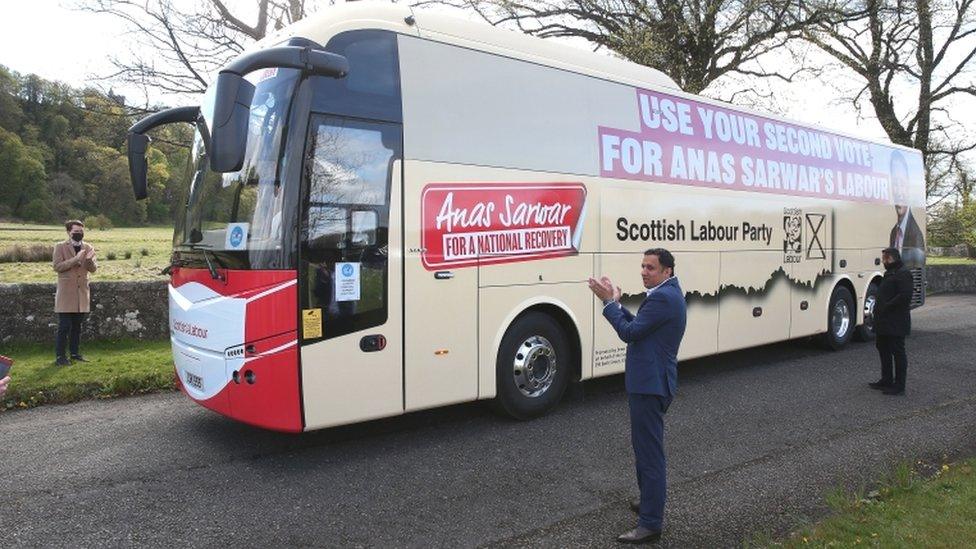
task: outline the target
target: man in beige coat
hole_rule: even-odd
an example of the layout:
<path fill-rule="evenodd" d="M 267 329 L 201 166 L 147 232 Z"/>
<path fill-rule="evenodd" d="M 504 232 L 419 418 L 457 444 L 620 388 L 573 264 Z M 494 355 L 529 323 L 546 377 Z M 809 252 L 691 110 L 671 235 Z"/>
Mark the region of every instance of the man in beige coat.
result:
<path fill-rule="evenodd" d="M 70 220 L 65 223 L 68 239 L 55 245 L 53 253 L 53 268 L 58 274 L 55 310 L 59 318 L 56 343 L 56 365 L 67 366 L 71 363 L 65 354 L 66 340 L 70 351 L 71 360 L 86 362 L 79 350 L 81 325 L 86 313 L 90 312 L 90 293 L 88 275 L 97 269 L 94 247 L 84 241 L 84 224 L 78 220 Z"/>

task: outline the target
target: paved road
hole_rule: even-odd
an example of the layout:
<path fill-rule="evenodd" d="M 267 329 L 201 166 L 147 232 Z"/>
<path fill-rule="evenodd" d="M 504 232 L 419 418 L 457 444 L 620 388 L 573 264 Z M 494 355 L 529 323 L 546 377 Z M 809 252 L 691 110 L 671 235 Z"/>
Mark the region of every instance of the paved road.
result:
<path fill-rule="evenodd" d="M 0 546 L 238 545 L 467 547 L 472 546 L 527 547 L 614 546 L 613 537 L 634 522 L 625 505 L 634 488 L 625 396 L 620 377 L 586 383 L 584 392 L 547 417 L 523 424 L 494 418 L 481 404 L 470 404 L 299 436 L 262 432 L 222 419 L 174 393 L 0 414 Z M 680 367 L 681 391 L 667 416 L 670 487 L 666 547 L 736 546 L 755 532 L 780 533 L 824 511 L 822 495 L 832 487 L 873 481 L 886 468 L 906 459 L 976 454 L 976 296 L 933 297 L 915 316 L 915 331 L 909 342 L 909 394 L 903 398 L 884 397 L 864 385 L 877 377 L 874 346 L 859 343 L 833 354 L 803 343 L 787 343 L 686 363 Z"/>

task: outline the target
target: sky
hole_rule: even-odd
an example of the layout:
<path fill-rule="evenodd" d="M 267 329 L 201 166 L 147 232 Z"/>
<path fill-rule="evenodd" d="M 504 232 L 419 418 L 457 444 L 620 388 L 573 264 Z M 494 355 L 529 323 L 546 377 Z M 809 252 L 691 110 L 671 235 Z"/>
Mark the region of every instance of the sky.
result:
<path fill-rule="evenodd" d="M 108 16 L 75 11 L 63 8 L 57 0 L 16 0 L 3 3 L 3 16 L 0 20 L 0 64 L 23 74 L 33 73 L 49 80 L 56 80 L 75 85 L 82 85 L 93 76 L 106 74 L 112 69 L 107 59 L 124 38 L 121 27 Z"/>
<path fill-rule="evenodd" d="M 46 79 L 60 81 L 76 86 L 91 84 L 104 88 L 113 87 L 111 82 L 99 81 L 98 77 L 112 73 L 110 55 L 127 51 L 127 38 L 120 23 L 110 15 L 81 12 L 67 8 L 77 0 L 17 0 L 4 2 L 3 16 L 0 20 L 0 63 L 20 73 L 34 73 Z M 775 85 L 776 99 L 769 106 L 779 115 L 802 122 L 820 125 L 827 128 L 865 138 L 885 140 L 885 135 L 877 121 L 869 117 L 859 119 L 849 105 L 837 100 L 837 92 L 827 81 L 812 81 L 797 85 Z M 144 101 L 143 92 L 114 84 L 115 91 L 135 101 Z M 162 96 L 149 99 L 169 104 L 187 103 Z M 970 127 L 976 127 L 976 116 L 969 113 Z M 454 16 L 460 13 L 452 9 Z"/>

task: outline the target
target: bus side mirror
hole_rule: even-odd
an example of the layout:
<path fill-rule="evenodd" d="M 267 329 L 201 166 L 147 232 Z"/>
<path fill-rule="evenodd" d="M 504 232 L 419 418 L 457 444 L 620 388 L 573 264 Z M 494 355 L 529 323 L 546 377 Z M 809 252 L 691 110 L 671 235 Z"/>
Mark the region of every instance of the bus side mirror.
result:
<path fill-rule="evenodd" d="M 144 199 L 148 196 L 147 189 L 147 181 L 148 163 L 146 158 L 146 154 L 150 138 L 144 134 L 129 133 L 127 136 L 127 150 L 130 178 L 136 201 Z"/>
<path fill-rule="evenodd" d="M 211 170 L 220 173 L 235 172 L 242 168 L 246 148 L 249 111 L 256 87 L 245 79 L 241 75 L 229 72 L 223 72 L 218 75 L 216 86 L 213 119 L 211 127 L 210 156 Z"/>
<path fill-rule="evenodd" d="M 341 78 L 349 72 L 349 66 L 346 57 L 324 51 L 317 45 L 301 46 L 282 46 L 257 51 L 244 55 L 230 63 L 219 72 L 214 96 L 213 121 L 208 120 L 210 128 L 210 164 L 212 171 L 219 173 L 236 172 L 242 168 L 247 144 L 247 134 L 251 103 L 255 92 L 255 86 L 245 79 L 244 75 L 260 69 L 273 67 L 299 69 L 306 73 Z"/>

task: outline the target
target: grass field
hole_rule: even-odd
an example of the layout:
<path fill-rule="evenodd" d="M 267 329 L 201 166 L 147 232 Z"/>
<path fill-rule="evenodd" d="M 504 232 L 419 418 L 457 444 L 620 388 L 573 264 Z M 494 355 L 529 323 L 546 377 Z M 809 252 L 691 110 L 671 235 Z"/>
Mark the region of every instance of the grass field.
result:
<path fill-rule="evenodd" d="M 8 391 L 0 400 L 0 410 L 32 407 L 48 403 L 64 403 L 90 398 L 105 398 L 174 389 L 175 383 L 170 341 L 146 341 L 123 340 L 119 341 L 82 342 L 82 353 L 90 362 L 77 362 L 67 367 L 54 366 L 53 343 L 33 344 L 4 344 L 1 353 L 15 360 L 10 373 L 12 379 Z"/>
<path fill-rule="evenodd" d="M 976 541 L 976 458 L 954 464 L 903 464 L 887 477 L 877 489 L 868 492 L 860 491 L 853 493 L 837 490 L 827 496 L 827 502 L 836 514 L 815 525 L 799 530 L 783 541 L 755 540 L 745 546 L 801 548 L 812 547 L 945 548 L 974 547 Z"/>
<path fill-rule="evenodd" d="M 959 257 L 938 257 L 930 256 L 926 258 L 926 263 L 930 265 L 976 265 L 976 259 Z"/>
<path fill-rule="evenodd" d="M 107 230 L 86 229 L 85 240 L 95 247 L 99 269 L 91 280 L 98 281 L 139 280 L 166 280 L 164 276 L 159 274 L 161 269 L 168 265 L 172 246 L 173 227 L 145 227 L 141 228 L 115 228 Z M 56 277 L 51 265 L 51 253 L 54 245 L 67 237 L 63 226 L 55 226 L 0 223 L 0 254 L 17 246 L 27 247 L 41 245 L 47 247 L 46 260 L 26 262 L 0 263 L 0 282 L 9 283 L 34 282 L 56 282 Z"/>

